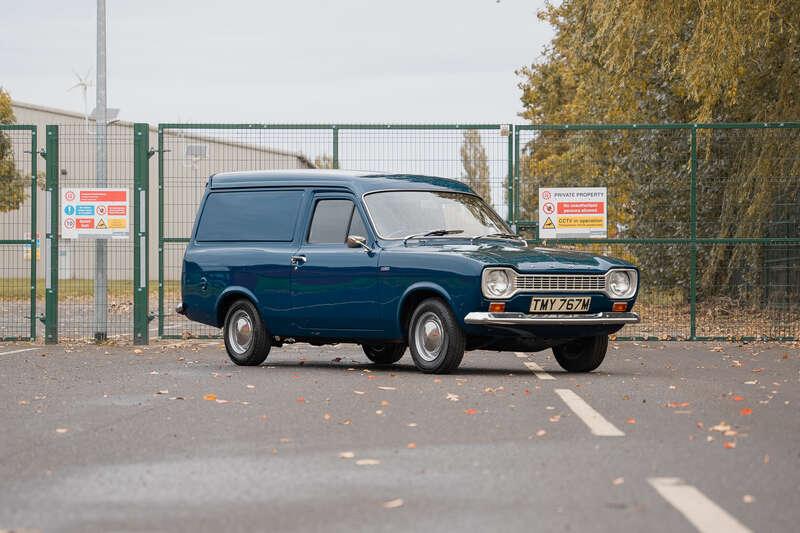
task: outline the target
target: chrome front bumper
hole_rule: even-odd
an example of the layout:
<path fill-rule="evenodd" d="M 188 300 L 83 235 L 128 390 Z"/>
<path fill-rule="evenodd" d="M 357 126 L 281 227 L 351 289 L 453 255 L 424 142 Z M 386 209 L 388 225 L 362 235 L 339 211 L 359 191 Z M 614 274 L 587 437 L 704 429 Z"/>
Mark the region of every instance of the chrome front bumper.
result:
<path fill-rule="evenodd" d="M 466 324 L 482 325 L 553 326 L 588 325 L 616 325 L 638 323 L 640 319 L 638 314 L 631 312 L 604 312 L 589 314 L 528 314 L 517 312 L 503 312 L 499 313 L 483 312 L 472 312 L 467 314 L 464 320 Z"/>

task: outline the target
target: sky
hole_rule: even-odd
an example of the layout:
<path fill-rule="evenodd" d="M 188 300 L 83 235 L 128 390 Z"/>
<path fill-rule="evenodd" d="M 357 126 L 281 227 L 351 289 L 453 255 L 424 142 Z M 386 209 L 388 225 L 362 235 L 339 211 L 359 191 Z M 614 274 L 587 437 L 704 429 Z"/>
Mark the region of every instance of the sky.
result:
<path fill-rule="evenodd" d="M 122 109 L 118 118 L 131 121 L 331 123 L 354 122 L 420 122 L 501 123 L 518 122 L 521 106 L 516 69 L 538 60 L 553 31 L 535 16 L 544 0 L 283 0 L 108 0 L 108 106 Z M 81 90 L 67 91 L 77 80 L 72 70 L 95 77 L 96 0 L 42 0 L 12 2 L 4 7 L 0 47 L 0 84 L 18 101 L 83 112 Z M 94 88 L 89 90 L 89 111 L 94 107 Z"/>

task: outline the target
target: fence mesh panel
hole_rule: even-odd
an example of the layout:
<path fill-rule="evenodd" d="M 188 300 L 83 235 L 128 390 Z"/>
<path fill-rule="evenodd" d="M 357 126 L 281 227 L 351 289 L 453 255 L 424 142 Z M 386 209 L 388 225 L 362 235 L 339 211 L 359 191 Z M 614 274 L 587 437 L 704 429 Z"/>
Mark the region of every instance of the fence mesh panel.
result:
<path fill-rule="evenodd" d="M 63 340 L 82 340 L 95 338 L 95 285 L 96 273 L 95 262 L 97 241 L 93 239 L 65 239 L 60 235 L 59 242 L 58 275 L 58 323 L 59 337 Z M 107 327 L 106 334 L 109 340 L 131 341 L 133 322 L 133 245 L 130 237 L 126 239 L 105 239 L 107 250 Z M 58 188 L 96 188 L 97 143 L 93 125 L 77 124 L 59 125 L 59 155 Z M 133 134 L 130 126 L 112 125 L 107 128 L 107 188 L 127 188 L 130 203 L 133 181 Z"/>
<path fill-rule="evenodd" d="M 36 128 L 32 126 L 10 126 L 0 125 L 0 340 L 27 339 L 36 335 L 36 308 L 33 293 L 36 280 L 32 278 L 32 261 L 36 262 L 36 255 L 41 253 L 31 241 L 36 239 L 36 235 L 32 235 L 32 222 L 35 216 L 36 193 L 34 188 Z"/>

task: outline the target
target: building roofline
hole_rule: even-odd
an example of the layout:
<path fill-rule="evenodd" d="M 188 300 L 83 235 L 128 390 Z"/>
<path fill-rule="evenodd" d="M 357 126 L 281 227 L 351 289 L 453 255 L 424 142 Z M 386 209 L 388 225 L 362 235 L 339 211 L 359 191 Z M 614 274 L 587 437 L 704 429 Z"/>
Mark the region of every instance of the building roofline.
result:
<path fill-rule="evenodd" d="M 307 156 L 299 152 L 295 152 L 268 147 L 263 147 L 232 141 L 205 136 L 193 133 L 171 133 L 175 136 L 188 139 L 215 143 L 220 145 L 238 148 L 242 148 L 291 157 L 295 157 L 310 168 L 315 168 L 313 162 L 310 161 Z M 81 121 L 87 120 L 82 113 L 24 102 L 17 100 L 12 100 L 12 108 L 17 107 L 40 112 L 44 112 L 77 119 Z M 113 125 L 122 127 L 133 128 L 134 123 L 129 121 L 121 120 L 116 120 Z M 158 132 L 158 126 L 149 125 L 150 132 Z M 88 121 L 94 123 L 96 119 L 88 118 Z"/>

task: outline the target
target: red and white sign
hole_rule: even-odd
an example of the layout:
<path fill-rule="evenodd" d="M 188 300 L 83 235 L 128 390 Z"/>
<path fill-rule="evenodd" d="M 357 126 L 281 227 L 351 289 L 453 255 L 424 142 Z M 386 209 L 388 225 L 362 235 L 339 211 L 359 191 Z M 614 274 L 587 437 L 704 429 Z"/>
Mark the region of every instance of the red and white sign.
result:
<path fill-rule="evenodd" d="M 63 188 L 61 195 L 62 238 L 68 239 L 91 238 L 129 238 L 129 204 L 128 189 L 90 188 Z"/>
<path fill-rule="evenodd" d="M 603 187 L 554 188 L 546 187 L 539 189 L 539 237 L 544 239 L 561 238 L 607 238 L 607 189 Z"/>

